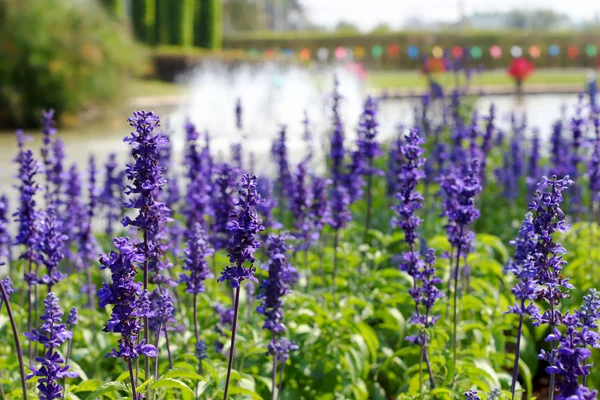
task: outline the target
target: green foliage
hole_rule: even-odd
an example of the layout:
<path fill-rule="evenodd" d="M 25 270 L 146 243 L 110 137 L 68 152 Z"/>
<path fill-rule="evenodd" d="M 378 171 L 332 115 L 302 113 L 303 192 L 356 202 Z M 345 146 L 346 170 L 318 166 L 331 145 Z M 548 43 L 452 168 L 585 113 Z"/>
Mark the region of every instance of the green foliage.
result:
<path fill-rule="evenodd" d="M 0 77 L 0 124 L 21 126 L 38 124 L 42 109 L 53 108 L 59 113 L 74 113 L 90 107 L 107 103 L 117 97 L 130 71 L 140 60 L 140 53 L 118 21 L 110 18 L 95 2 L 71 2 L 59 0 L 1 0 L 0 5 Z"/>

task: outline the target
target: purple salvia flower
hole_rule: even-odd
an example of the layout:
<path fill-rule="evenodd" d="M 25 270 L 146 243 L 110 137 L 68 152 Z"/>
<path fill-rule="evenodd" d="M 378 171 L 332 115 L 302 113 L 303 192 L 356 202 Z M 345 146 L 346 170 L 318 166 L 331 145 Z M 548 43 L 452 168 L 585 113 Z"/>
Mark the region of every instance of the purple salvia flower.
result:
<path fill-rule="evenodd" d="M 470 390 L 464 393 L 465 399 L 466 400 L 481 400 L 480 396 L 478 394 L 477 390 L 473 389 Z"/>
<path fill-rule="evenodd" d="M 479 183 L 479 160 L 475 159 L 470 163 L 463 166 L 460 170 L 453 168 L 444 176 L 439 181 L 445 196 L 443 202 L 443 215 L 449 219 L 446 228 L 449 241 L 453 248 L 464 256 L 470 251 L 474 233 L 469 230 L 468 226 L 480 217 L 480 213 L 475 207 L 475 197 L 480 193 L 482 189 Z"/>
<path fill-rule="evenodd" d="M 263 218 L 263 223 L 266 229 L 276 229 L 281 226 L 275 219 L 273 215 L 273 210 L 277 204 L 273 194 L 273 181 L 267 177 L 261 176 L 257 178 L 257 190 L 263 200 L 264 201 L 257 205 L 257 209 Z"/>
<path fill-rule="evenodd" d="M 404 231 L 405 242 L 409 245 L 410 250 L 402 255 L 400 269 L 413 278 L 413 287 L 408 291 L 415 302 L 415 313 L 411 319 L 411 323 L 421 326 L 426 329 L 432 326 L 439 317 L 432 315 L 432 309 L 435 301 L 443 295 L 436 286 L 442 281 L 436 277 L 435 263 L 436 261 L 434 249 L 428 249 L 425 254 L 425 261 L 421 260 L 420 255 L 415 247 L 418 236 L 417 230 L 422 221 L 415 213 L 423 207 L 423 198 L 416 190 L 419 181 L 424 178 L 423 167 L 425 163 L 423 146 L 424 140 L 420 137 L 418 129 L 411 129 L 406 136 L 401 148 L 402 157 L 404 161 L 398 176 L 400 187 L 396 197 L 401 203 L 391 208 L 399 215 L 395 219 L 396 225 Z M 410 336 L 406 339 L 426 348 L 429 336 L 422 330 L 417 336 Z M 433 378 L 430 374 L 430 379 L 433 383 Z"/>
<path fill-rule="evenodd" d="M 583 157 L 580 153 L 584 138 L 584 130 L 586 123 L 582 113 L 583 111 L 583 93 L 580 93 L 578 103 L 576 107 L 575 114 L 571 120 L 571 125 L 572 135 L 570 161 L 571 166 L 569 172 L 569 174 L 576 183 L 580 175 L 579 170 L 579 165 L 583 159 Z M 578 184 L 574 184 L 573 187 L 571 200 L 569 204 L 573 206 L 573 211 L 577 217 L 581 210 L 582 204 L 582 187 Z"/>
<path fill-rule="evenodd" d="M 53 120 L 55 110 L 51 109 L 42 113 L 42 121 L 43 127 L 42 131 L 43 135 L 43 140 L 41 151 L 43 166 L 46 178 L 44 196 L 48 205 L 52 199 L 52 192 L 50 186 L 53 181 L 52 175 L 53 171 L 54 160 L 51 153 L 51 149 L 53 137 L 56 135 L 55 123 Z"/>
<path fill-rule="evenodd" d="M 343 167 L 343 163 L 345 155 L 344 142 L 344 133 L 342 123 L 339 117 L 333 120 L 334 128 L 331 138 L 331 146 L 329 155 L 331 160 L 331 173 L 333 185 L 337 187 L 338 182 L 342 181 L 344 174 Z"/>
<path fill-rule="evenodd" d="M 111 273 L 111 283 L 104 283 L 102 288 L 98 292 L 99 306 L 104 307 L 108 305 L 113 305 L 111 317 L 103 329 L 104 332 L 112 332 L 120 334 L 118 350 L 113 348 L 105 357 L 121 357 L 126 360 L 135 359 L 142 355 L 153 357 L 157 357 L 157 351 L 154 346 L 142 340 L 138 343 L 138 338 L 142 329 L 143 319 L 154 315 L 150 308 L 150 304 L 147 291 L 143 289 L 141 281 L 136 283 L 135 279 L 138 269 L 136 265 L 144 262 L 144 254 L 137 250 L 134 242 L 127 238 L 114 238 L 115 249 L 100 259 L 101 269 L 109 269 Z"/>
<path fill-rule="evenodd" d="M 297 233 L 295 236 L 299 239 L 299 249 L 307 248 L 308 244 L 307 238 L 310 233 L 310 227 L 308 223 L 308 211 L 310 206 L 309 195 L 307 185 L 307 172 L 308 167 L 306 159 L 298 165 L 297 171 L 295 177 L 295 188 L 291 204 L 291 209 L 294 222 L 294 226 Z"/>
<path fill-rule="evenodd" d="M 97 204 L 97 195 L 96 178 L 97 172 L 95 164 L 95 160 L 92 155 L 89 159 L 89 167 L 88 172 L 89 176 L 88 183 L 88 203 L 85 215 L 79 222 L 80 226 L 78 234 L 78 254 L 76 266 L 79 270 L 86 272 L 86 291 L 88 295 L 88 306 L 92 309 L 95 307 L 94 296 L 96 289 L 92 279 L 92 265 L 93 261 L 98 255 L 100 251 L 97 241 L 93 233 L 92 224 L 95 215 Z"/>
<path fill-rule="evenodd" d="M 540 140 L 539 129 L 535 128 L 533 130 L 533 136 L 531 140 L 531 144 L 529 160 L 528 165 L 527 177 L 526 181 L 530 189 L 529 192 L 533 192 L 534 185 L 536 184 L 539 179 L 541 175 L 540 166 Z"/>
<path fill-rule="evenodd" d="M 399 185 L 399 190 L 395 197 L 400 201 L 399 205 L 391 208 L 399 215 L 395 221 L 396 225 L 402 229 L 405 235 L 405 241 L 413 248 L 418 237 L 417 230 L 422 221 L 415 213 L 415 212 L 423 207 L 423 197 L 416 190 L 419 181 L 425 177 L 423 170 L 425 159 L 421 156 L 425 153 L 422 147 L 424 141 L 419 135 L 419 131 L 412 128 L 406 136 L 405 141 L 401 146 L 400 150 L 402 155 L 403 163 L 397 177 Z"/>
<path fill-rule="evenodd" d="M 126 194 L 133 197 L 125 204 L 126 208 L 138 209 L 139 213 L 133 220 L 127 216 L 123 219 L 123 226 L 135 226 L 141 231 L 149 235 L 157 233 L 161 222 L 166 222 L 170 210 L 161 202 L 156 201 L 156 191 L 162 190 L 165 183 L 163 176 L 163 170 L 158 164 L 158 150 L 168 139 L 160 133 L 154 134 L 154 129 L 159 126 L 159 119 L 153 112 L 135 111 L 132 118 L 127 119 L 136 131 L 129 136 L 124 138 L 124 141 L 133 147 L 131 152 L 134 160 L 134 164 L 128 164 L 125 171 L 128 179 L 133 182 L 127 188 Z"/>
<path fill-rule="evenodd" d="M 213 255 L 214 251 L 209 245 L 207 235 L 200 223 L 196 222 L 187 234 L 187 245 L 184 252 L 185 256 L 183 268 L 188 273 L 181 273 L 179 282 L 186 283 L 186 293 L 198 294 L 205 292 L 205 285 L 204 281 L 213 277 L 208 263 L 207 258 Z"/>
<path fill-rule="evenodd" d="M 64 199 L 62 199 L 65 181 L 65 175 L 64 166 L 65 154 L 64 143 L 60 137 L 57 137 L 53 142 L 52 146 L 54 161 L 51 172 L 51 180 L 54 185 L 52 201 L 56 204 L 61 205 Z"/>
<path fill-rule="evenodd" d="M 333 229 L 338 230 L 343 228 L 353 219 L 349 209 L 350 201 L 348 193 L 345 187 L 339 185 L 331 188 L 329 202 L 329 214 L 326 221 Z"/>
<path fill-rule="evenodd" d="M 228 250 L 230 265 L 225 268 L 222 272 L 222 276 L 218 278 L 219 283 L 225 280 L 230 281 L 232 288 L 239 288 L 242 281 L 246 279 L 257 281 L 254 275 L 254 263 L 256 259 L 253 254 L 261 247 L 261 242 L 258 238 L 258 234 L 264 229 L 261 219 L 258 215 L 255 207 L 263 201 L 256 190 L 256 176 L 251 176 L 245 173 L 241 178 L 238 184 L 239 190 L 239 196 L 235 204 L 235 208 L 231 214 L 226 228 L 230 231 L 231 237 L 230 246 Z M 249 269 L 243 265 L 247 262 L 251 263 Z"/>
<path fill-rule="evenodd" d="M 72 338 L 72 332 L 66 329 L 66 325 L 62 323 L 62 318 L 63 314 L 58 305 L 58 298 L 50 291 L 44 301 L 45 307 L 45 313 L 40 317 L 43 322 L 39 331 L 35 329 L 24 334 L 29 340 L 38 342 L 43 345 L 46 351 L 43 357 L 36 357 L 36 361 L 41 364 L 41 368 L 31 367 L 32 373 L 27 376 L 28 380 L 35 376 L 40 377 L 37 387 L 40 393 L 40 400 L 52 400 L 62 397 L 62 387 L 59 382 L 66 378 L 77 378 L 78 374 L 69 370 L 69 366 L 65 365 L 65 361 L 56 349 L 60 347 L 66 340 Z"/>
<path fill-rule="evenodd" d="M 306 155 L 305 159 L 309 161 L 312 159 L 314 151 L 313 136 L 311 130 L 311 123 L 307 112 L 305 109 L 304 114 L 304 118 L 302 122 L 304 128 L 302 138 L 306 146 Z"/>
<path fill-rule="evenodd" d="M 273 157 L 278 167 L 278 177 L 275 184 L 275 190 L 277 194 L 278 204 L 282 213 L 283 211 L 284 201 L 286 194 L 290 194 L 294 192 L 294 184 L 292 175 L 289 168 L 287 152 L 286 137 L 286 125 L 281 125 L 279 133 L 279 137 L 274 140 L 271 151 Z"/>
<path fill-rule="evenodd" d="M 19 153 L 14 161 L 19 164 L 19 171 L 17 176 L 20 182 L 18 186 L 20 194 L 19 201 L 19 207 L 13 215 L 16 221 L 19 225 L 17 234 L 15 238 L 14 245 L 24 245 L 24 250 L 20 257 L 29 263 L 28 271 L 25 275 L 25 279 L 30 286 L 37 283 L 37 275 L 33 272 L 32 265 L 37 262 L 38 256 L 36 250 L 39 243 L 39 239 L 37 231 L 37 225 L 38 213 L 36 210 L 35 194 L 40 189 L 39 185 L 35 182 L 35 178 L 41 168 L 34 158 L 32 151 L 24 148 L 24 143 L 26 139 L 22 131 L 17 131 L 17 136 L 19 148 Z"/>
<path fill-rule="evenodd" d="M 590 199 L 590 218 L 594 218 L 594 209 L 596 202 L 600 199 L 598 198 L 600 191 L 600 118 L 595 118 L 593 122 L 595 131 L 595 139 L 593 145 L 593 152 L 589 164 L 588 173 L 589 177 Z"/>
<path fill-rule="evenodd" d="M 236 128 L 241 131 L 243 127 L 242 122 L 242 113 L 243 111 L 242 107 L 241 98 L 238 97 L 236 100 L 235 109 L 236 124 Z"/>
<path fill-rule="evenodd" d="M 261 300 L 261 305 L 257 308 L 257 312 L 265 316 L 265 322 L 262 328 L 273 332 L 276 336 L 286 331 L 282 321 L 283 317 L 283 302 L 282 298 L 291 291 L 288 283 L 285 278 L 286 273 L 291 268 L 287 254 L 290 248 L 288 240 L 292 238 L 285 233 L 279 234 L 270 234 L 266 241 L 266 249 L 269 255 L 268 270 L 268 277 L 261 282 L 259 294 L 256 299 Z"/>
<path fill-rule="evenodd" d="M 219 323 L 223 326 L 231 326 L 234 321 L 234 308 L 227 308 L 221 304 L 216 304 L 214 307 L 214 311 L 213 315 L 219 315 Z"/>
<path fill-rule="evenodd" d="M 369 176 L 382 174 L 380 170 L 374 168 L 373 164 L 375 159 L 382 154 L 379 143 L 377 141 L 378 126 L 377 117 L 377 105 L 376 100 L 369 96 L 364 105 L 364 109 L 359 124 L 359 133 L 357 142 L 358 150 L 361 154 L 361 157 L 364 162 L 360 171 L 361 175 Z"/>
<path fill-rule="evenodd" d="M 231 145 L 232 163 L 235 167 L 241 171 L 242 169 L 243 171 L 242 149 L 242 144 L 240 143 L 236 143 Z"/>
<path fill-rule="evenodd" d="M 7 295 L 8 296 L 15 292 L 14 291 L 13 284 L 10 278 L 8 276 L 2 280 L 2 284 Z M 3 300 L 4 300 L 1 295 L 0 298 L 0 311 L 2 310 Z M 0 261 L 0 266 L 5 265 L 4 261 Z"/>
<path fill-rule="evenodd" d="M 230 242 L 230 237 L 228 227 L 229 218 L 235 207 L 234 199 L 233 198 L 236 185 L 235 180 L 239 170 L 226 163 L 214 165 L 213 169 L 215 174 L 214 185 L 211 201 L 211 207 L 214 214 L 213 225 L 213 233 L 212 240 L 213 246 L 216 251 L 227 247 Z"/>
<path fill-rule="evenodd" d="M 320 238 L 324 224 L 327 219 L 328 206 L 327 197 L 327 189 L 331 182 L 329 179 L 315 176 L 312 181 L 311 190 L 311 202 L 308 217 L 311 233 L 306 240 L 308 241 L 307 246 L 309 247 Z"/>
<path fill-rule="evenodd" d="M 386 173 L 386 192 L 389 197 L 394 196 L 399 190 L 400 185 L 398 177 L 401 172 L 403 161 L 402 150 L 401 152 L 402 144 L 402 139 L 399 137 L 392 140 L 389 148 Z"/>
<path fill-rule="evenodd" d="M 353 203 L 363 197 L 363 188 L 365 184 L 365 181 L 361 175 L 361 171 L 363 170 L 365 162 L 361 153 L 360 150 L 356 150 L 351 153 L 351 160 L 346 169 L 346 173 L 342 177 L 342 181 L 349 196 L 350 202 Z"/>
<path fill-rule="evenodd" d="M 168 330 L 173 330 L 173 324 L 177 322 L 175 318 L 175 309 L 173 303 L 173 297 L 166 288 L 157 288 L 150 294 L 151 309 L 154 310 L 154 314 L 149 321 L 150 330 L 157 332 L 161 329 Z"/>
<path fill-rule="evenodd" d="M 0 258 L 5 259 L 9 261 L 12 260 L 11 241 L 11 235 L 9 229 L 9 204 L 7 196 L 3 193 L 0 197 Z"/>
<path fill-rule="evenodd" d="M 583 398 L 577 395 L 583 391 L 595 397 L 597 391 L 591 392 L 585 386 L 585 379 L 590 373 L 590 368 L 593 364 L 587 360 L 592 356 L 588 346 L 600 348 L 599 336 L 596 330 L 597 326 L 596 322 L 599 318 L 598 311 L 600 300 L 596 291 L 592 289 L 589 295 L 584 296 L 584 304 L 581 311 L 577 311 L 573 314 L 568 313 L 563 316 L 562 323 L 565 327 L 563 334 L 556 326 L 546 338 L 546 341 L 553 341 L 558 343 L 558 348 L 547 353 L 542 350 L 540 358 L 548 361 L 550 365 L 545 369 L 548 374 L 557 374 L 562 378 L 558 385 L 561 394 L 556 396 L 556 400 L 578 399 Z M 582 376 L 584 380 L 584 386 L 578 382 Z"/>
<path fill-rule="evenodd" d="M 275 338 L 270 341 L 267 347 L 268 351 L 267 355 L 272 355 L 276 357 L 277 362 L 281 364 L 285 363 L 289 358 L 289 353 L 293 351 L 299 351 L 299 346 L 294 342 L 285 337 L 281 338 Z"/>
<path fill-rule="evenodd" d="M 124 172 L 118 170 L 118 166 L 115 153 L 109 154 L 107 162 L 105 164 L 105 178 L 103 186 L 97 201 L 106 209 L 106 232 L 109 237 L 113 236 L 114 229 L 113 225 L 122 215 L 123 206 L 125 202 L 124 193 Z"/>
<path fill-rule="evenodd" d="M 550 141 L 551 145 L 550 154 L 551 152 L 550 158 L 552 167 L 550 171 L 552 175 L 560 176 L 564 176 L 568 174 L 570 170 L 570 166 L 568 164 L 569 155 L 568 146 L 563 137 L 563 124 L 561 120 L 557 120 L 553 125 Z"/>
<path fill-rule="evenodd" d="M 46 266 L 46 274 L 40 278 L 39 283 L 44 284 L 48 286 L 48 292 L 52 292 L 52 287 L 60 281 L 66 276 L 57 269 L 64 256 L 64 245 L 67 239 L 62 226 L 62 222 L 57 218 L 56 211 L 51 204 L 42 219 L 40 229 L 40 235 L 42 239 L 40 245 L 40 261 Z"/>
<path fill-rule="evenodd" d="M 566 251 L 562 245 L 555 242 L 553 236 L 554 232 L 566 232 L 571 228 L 566 222 L 566 218 L 560 206 L 563 200 L 562 192 L 570 187 L 574 183 L 567 175 L 565 178 L 559 179 L 555 177 L 549 178 L 543 177 L 539 185 L 546 188 L 545 192 L 536 191 L 533 199 L 529 204 L 529 210 L 533 215 L 533 230 L 537 237 L 537 241 L 534 253 L 531 260 L 537 272 L 536 276 L 539 287 L 538 299 L 542 300 L 550 305 L 550 309 L 545 311 L 542 315 L 534 319 L 534 325 L 549 324 L 552 329 L 560 324 L 561 314 L 556 308 L 562 300 L 570 295 L 562 289 L 569 290 L 573 288 L 569 283 L 567 279 L 562 277 L 561 272 L 566 263 L 561 257 Z"/>
<path fill-rule="evenodd" d="M 72 330 L 72 327 L 76 326 L 78 323 L 78 310 L 76 307 L 72 307 L 68 315 L 66 320 L 66 324 L 69 330 Z"/>
<path fill-rule="evenodd" d="M 199 135 L 194 125 L 190 122 L 185 125 L 186 135 L 186 146 L 185 161 L 187 169 L 187 181 L 186 204 L 184 208 L 184 214 L 187 218 L 186 226 L 190 227 L 197 221 L 203 224 L 204 216 L 208 210 L 210 198 L 209 194 L 210 172 L 207 176 L 206 166 L 202 165 L 208 161 L 205 158 L 207 153 L 199 151 L 197 142 Z"/>
<path fill-rule="evenodd" d="M 77 169 L 77 165 L 73 163 L 67 174 L 68 178 L 66 181 L 65 192 L 65 204 L 63 222 L 63 232 L 68 238 L 65 246 L 66 258 L 76 265 L 79 265 L 77 254 L 72 249 L 74 241 L 79 241 L 82 222 L 87 218 L 85 205 L 82 198 L 82 184 L 81 175 Z"/>
<path fill-rule="evenodd" d="M 204 340 L 200 340 L 196 343 L 195 350 L 195 355 L 198 360 L 201 361 L 207 358 L 207 352 L 208 348 L 205 341 Z"/>

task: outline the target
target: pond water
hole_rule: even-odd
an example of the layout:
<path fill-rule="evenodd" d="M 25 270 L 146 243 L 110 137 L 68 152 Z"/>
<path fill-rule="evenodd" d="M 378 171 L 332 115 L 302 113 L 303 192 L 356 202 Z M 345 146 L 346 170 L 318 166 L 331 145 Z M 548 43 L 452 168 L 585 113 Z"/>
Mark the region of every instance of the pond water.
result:
<path fill-rule="evenodd" d="M 258 172 L 268 172 L 273 167 L 269 161 L 271 142 L 278 132 L 278 124 L 288 124 L 288 144 L 291 162 L 297 162 L 304 154 L 304 146 L 301 142 L 303 113 L 306 109 L 312 123 L 312 129 L 319 152 L 327 148 L 326 135 L 329 130 L 328 111 L 329 104 L 326 94 L 332 89 L 318 84 L 314 76 L 303 70 L 292 70 L 275 74 L 264 71 L 259 74 L 249 71 L 239 72 L 234 76 L 204 70 L 188 75 L 189 93 L 178 107 L 159 107 L 154 110 L 169 127 L 176 159 L 182 156 L 184 141 L 183 125 L 189 117 L 202 130 L 207 129 L 212 137 L 211 145 L 221 159 L 229 159 L 229 147 L 232 142 L 240 141 L 240 132 L 235 128 L 234 107 L 237 96 L 242 97 L 244 127 L 242 132 L 245 136 L 244 143 L 245 153 L 254 152 Z M 96 156 L 98 164 L 103 164 L 109 153 L 115 152 L 123 163 L 127 158 L 129 147 L 121 140 L 130 132 L 126 119 L 132 112 L 128 108 L 112 113 L 110 117 L 72 129 L 58 130 L 64 141 L 69 164 L 75 162 L 83 167 L 92 153 Z M 519 99 L 514 96 L 482 96 L 476 102 L 476 108 L 485 116 L 491 103 L 495 103 L 499 126 L 508 127 L 510 112 L 527 113 L 529 126 L 539 128 L 543 137 L 550 136 L 552 122 L 561 116 L 561 108 L 566 104 L 570 112 L 577 99 L 575 95 L 558 94 L 554 95 L 526 95 Z M 338 72 L 340 91 L 344 97 L 343 108 L 347 140 L 354 141 L 355 129 L 364 95 L 364 89 L 359 81 L 343 72 Z M 379 114 L 381 138 L 385 140 L 396 134 L 398 124 L 408 124 L 412 121 L 415 99 L 381 101 Z M 7 186 L 13 183 L 16 166 L 12 161 L 16 151 L 16 139 L 13 132 L 0 132 L 0 191 L 8 191 Z M 41 132 L 29 132 L 33 139 L 31 146 L 38 155 L 41 142 Z"/>

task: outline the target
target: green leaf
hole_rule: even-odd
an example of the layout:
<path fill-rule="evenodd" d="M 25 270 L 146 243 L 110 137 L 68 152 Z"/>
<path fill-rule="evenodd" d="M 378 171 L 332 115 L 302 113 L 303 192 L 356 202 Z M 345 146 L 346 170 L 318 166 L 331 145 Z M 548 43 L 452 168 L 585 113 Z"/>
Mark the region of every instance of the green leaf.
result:
<path fill-rule="evenodd" d="M 127 387 L 123 382 L 119 381 L 109 382 L 102 385 L 89 395 L 85 400 L 95 400 L 99 398 L 99 397 L 108 393 L 116 391 L 125 390 L 130 391 Z"/>
<path fill-rule="evenodd" d="M 175 378 L 179 379 L 183 378 L 187 378 L 195 380 L 200 380 L 204 381 L 208 380 L 204 377 L 195 372 L 187 370 L 188 369 L 178 369 L 174 368 L 165 373 L 161 378 L 161 379 L 166 378 Z"/>
<path fill-rule="evenodd" d="M 247 389 L 236 387 L 230 387 L 229 392 L 229 394 L 243 394 L 251 396 L 253 399 L 262 400 L 264 399 L 259 395 L 259 394 Z"/>
<path fill-rule="evenodd" d="M 161 378 L 150 385 L 151 390 L 162 388 L 174 388 L 182 390 L 193 394 L 193 391 L 186 384 L 179 380 L 170 378 Z"/>

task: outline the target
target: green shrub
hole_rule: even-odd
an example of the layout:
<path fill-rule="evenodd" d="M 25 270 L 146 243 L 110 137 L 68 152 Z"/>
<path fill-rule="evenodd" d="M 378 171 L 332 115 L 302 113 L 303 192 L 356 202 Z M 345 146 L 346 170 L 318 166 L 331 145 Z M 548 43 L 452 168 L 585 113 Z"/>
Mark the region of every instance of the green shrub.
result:
<path fill-rule="evenodd" d="M 28 126 L 38 124 L 41 110 L 54 107 L 58 114 L 74 113 L 90 107 L 107 103 L 119 95 L 124 80 L 135 65 L 140 65 L 141 53 L 119 21 L 106 15 L 105 10 L 92 1 L 79 2 L 63 0 L 0 0 L 0 99 L 0 125 Z"/>

